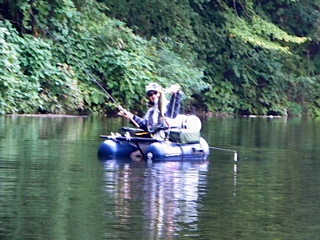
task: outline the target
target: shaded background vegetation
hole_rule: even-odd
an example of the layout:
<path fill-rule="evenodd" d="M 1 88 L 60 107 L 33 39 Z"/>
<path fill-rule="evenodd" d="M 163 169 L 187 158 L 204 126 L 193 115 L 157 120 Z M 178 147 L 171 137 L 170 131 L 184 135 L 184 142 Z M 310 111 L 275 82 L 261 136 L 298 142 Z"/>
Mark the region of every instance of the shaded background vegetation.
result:
<path fill-rule="evenodd" d="M 60 0 L 48 1 L 40 0 L 20 1 L 1 0 L 0 5 L 0 49 L 1 53 L 0 70 L 0 113 L 52 113 L 69 114 L 110 113 L 115 111 L 115 105 L 98 86 L 97 82 L 106 89 L 118 103 L 135 112 L 145 111 L 144 85 L 151 81 L 160 82 L 164 87 L 176 82 L 182 86 L 185 97 L 183 102 L 185 110 L 194 105 L 199 111 L 218 113 L 245 114 L 263 114 L 320 115 L 319 83 L 320 59 L 320 0 L 277 0 L 273 1 L 237 0 L 180 0 L 176 1 L 162 0 L 73 0 Z"/>

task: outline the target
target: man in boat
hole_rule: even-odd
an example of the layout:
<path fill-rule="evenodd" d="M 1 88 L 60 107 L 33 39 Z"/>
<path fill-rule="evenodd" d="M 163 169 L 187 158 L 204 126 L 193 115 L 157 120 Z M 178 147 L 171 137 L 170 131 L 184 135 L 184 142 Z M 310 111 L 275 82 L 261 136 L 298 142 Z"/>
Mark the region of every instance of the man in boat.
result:
<path fill-rule="evenodd" d="M 142 129 L 151 133 L 154 138 L 159 139 L 164 139 L 165 135 L 164 130 L 170 128 L 170 119 L 173 119 L 179 114 L 182 94 L 181 93 L 179 84 L 173 85 L 168 89 L 164 90 L 158 83 L 153 82 L 146 85 L 146 94 L 149 101 L 149 105 L 150 107 L 144 117 L 142 118 L 138 116 L 134 115 L 126 110 L 122 111 L 121 115 L 129 119 L 134 121 Z M 171 98 L 168 104 L 165 97 L 165 93 L 172 93 Z"/>

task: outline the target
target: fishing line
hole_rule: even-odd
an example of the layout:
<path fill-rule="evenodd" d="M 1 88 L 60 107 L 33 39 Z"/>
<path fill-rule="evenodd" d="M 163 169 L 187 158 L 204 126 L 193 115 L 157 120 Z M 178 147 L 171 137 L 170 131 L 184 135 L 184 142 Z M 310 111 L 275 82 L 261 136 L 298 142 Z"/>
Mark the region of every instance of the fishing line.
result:
<path fill-rule="evenodd" d="M 213 147 L 209 147 L 209 149 L 219 150 L 223 151 L 232 152 L 234 153 L 234 161 L 237 161 L 237 151 L 229 149 L 219 148 Z"/>

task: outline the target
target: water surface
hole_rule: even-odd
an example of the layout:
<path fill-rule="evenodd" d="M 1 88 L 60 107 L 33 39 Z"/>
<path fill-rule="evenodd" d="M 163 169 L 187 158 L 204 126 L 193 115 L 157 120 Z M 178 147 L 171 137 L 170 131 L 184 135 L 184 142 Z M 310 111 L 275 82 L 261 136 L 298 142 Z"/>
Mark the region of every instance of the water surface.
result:
<path fill-rule="evenodd" d="M 1 116 L 0 121 L 0 239 L 185 239 L 317 239 L 320 234 L 319 199 L 320 195 L 319 156 L 320 139 L 319 135 L 320 121 L 316 120 L 265 118 L 203 118 L 202 136 L 209 142 L 209 146 L 236 150 L 238 154 L 238 162 L 234 161 L 233 153 L 212 149 L 208 160 L 199 162 L 165 162 L 161 163 L 122 161 L 98 161 L 97 150 L 101 140 L 98 135 L 114 132 L 127 122 L 117 118 L 95 117 L 44 117 L 22 116 Z"/>

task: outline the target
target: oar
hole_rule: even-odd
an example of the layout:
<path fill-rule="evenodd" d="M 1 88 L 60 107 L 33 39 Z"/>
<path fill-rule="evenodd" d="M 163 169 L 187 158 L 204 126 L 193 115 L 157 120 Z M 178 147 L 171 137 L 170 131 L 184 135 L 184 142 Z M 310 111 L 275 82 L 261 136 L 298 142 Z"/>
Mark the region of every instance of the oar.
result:
<path fill-rule="evenodd" d="M 208 148 L 218 150 L 232 152 L 234 153 L 234 161 L 237 161 L 237 151 L 229 149 L 219 148 L 214 147 L 210 147 Z"/>
<path fill-rule="evenodd" d="M 173 102 L 171 112 L 170 118 L 172 119 L 173 117 L 174 112 L 175 108 L 176 100 L 176 95 L 178 94 L 174 93 L 173 100 Z"/>

